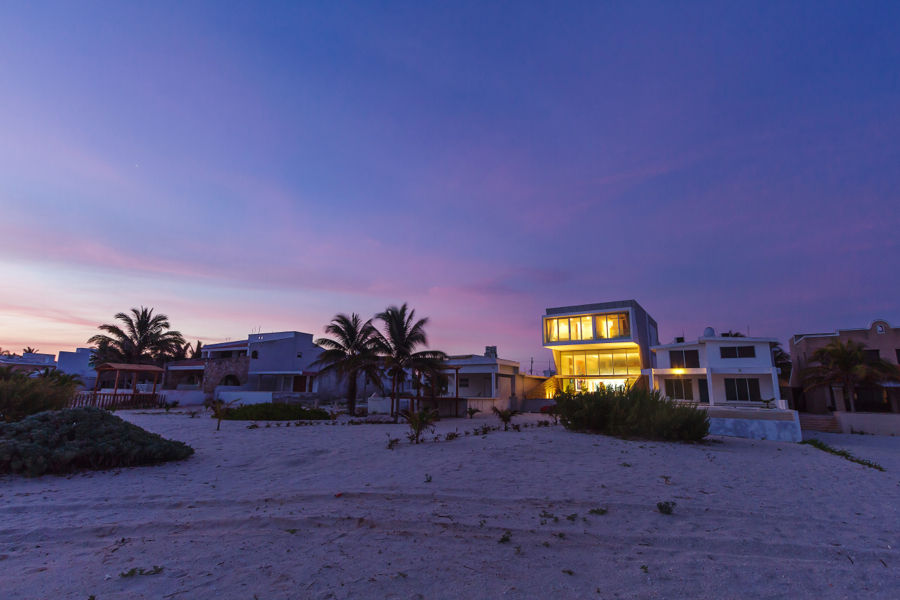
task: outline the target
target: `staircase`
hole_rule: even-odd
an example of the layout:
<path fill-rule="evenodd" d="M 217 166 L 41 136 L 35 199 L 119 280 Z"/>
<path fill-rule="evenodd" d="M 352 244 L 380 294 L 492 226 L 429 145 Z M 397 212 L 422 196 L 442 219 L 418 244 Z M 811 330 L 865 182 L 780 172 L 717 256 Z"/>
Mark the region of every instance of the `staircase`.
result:
<path fill-rule="evenodd" d="M 824 415 L 803 413 L 799 413 L 799 419 L 801 430 L 806 430 L 830 433 L 842 433 L 842 430 L 836 417 L 832 415 Z"/>

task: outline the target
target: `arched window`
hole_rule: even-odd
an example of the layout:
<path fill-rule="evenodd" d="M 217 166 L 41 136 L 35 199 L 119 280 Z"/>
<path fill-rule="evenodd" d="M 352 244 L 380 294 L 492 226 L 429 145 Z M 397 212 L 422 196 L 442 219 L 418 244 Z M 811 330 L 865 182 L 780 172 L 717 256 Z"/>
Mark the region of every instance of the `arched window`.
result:
<path fill-rule="evenodd" d="M 258 359 L 258 351 L 254 350 L 253 350 L 251 354 L 251 358 L 254 359 Z"/>
<path fill-rule="evenodd" d="M 237 376 L 233 374 L 228 374 L 221 380 L 220 385 L 225 386 L 240 386 L 240 382 Z"/>

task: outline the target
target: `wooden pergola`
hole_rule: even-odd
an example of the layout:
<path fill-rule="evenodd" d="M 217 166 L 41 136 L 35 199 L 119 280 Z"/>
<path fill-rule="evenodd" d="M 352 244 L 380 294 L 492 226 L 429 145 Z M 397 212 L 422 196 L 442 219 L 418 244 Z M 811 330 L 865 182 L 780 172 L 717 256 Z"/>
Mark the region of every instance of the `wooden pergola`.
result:
<path fill-rule="evenodd" d="M 77 395 L 73 406 L 94 406 L 102 408 L 145 408 L 156 407 L 159 402 L 156 390 L 164 370 L 158 366 L 142 364 L 104 363 L 94 368 L 97 373 L 94 388 L 91 392 L 83 392 Z M 139 393 L 136 388 L 139 374 L 153 375 L 153 387 L 150 393 Z M 115 372 L 113 394 L 99 392 L 102 373 Z M 132 374 L 131 391 L 120 392 L 119 385 L 123 374 Z"/>

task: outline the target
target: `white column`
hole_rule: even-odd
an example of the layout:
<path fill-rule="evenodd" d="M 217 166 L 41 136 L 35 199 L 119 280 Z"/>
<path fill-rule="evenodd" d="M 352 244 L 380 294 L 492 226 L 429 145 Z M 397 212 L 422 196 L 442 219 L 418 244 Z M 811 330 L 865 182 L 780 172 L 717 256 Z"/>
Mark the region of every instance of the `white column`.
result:
<path fill-rule="evenodd" d="M 714 397 L 713 385 L 711 376 L 711 372 L 709 368 L 706 368 L 706 375 L 708 391 L 709 402 L 709 406 L 713 406 L 715 404 Z"/>
<path fill-rule="evenodd" d="M 787 407 L 780 395 L 780 388 L 778 376 L 777 368 L 772 368 L 773 392 L 773 396 L 775 399 L 775 403 L 777 407 L 782 409 L 786 409 Z"/>
<path fill-rule="evenodd" d="M 655 379 L 653 371 L 653 369 L 650 369 L 649 378 L 649 383 L 650 389 L 651 391 L 655 389 L 656 389 L 655 384 Z"/>

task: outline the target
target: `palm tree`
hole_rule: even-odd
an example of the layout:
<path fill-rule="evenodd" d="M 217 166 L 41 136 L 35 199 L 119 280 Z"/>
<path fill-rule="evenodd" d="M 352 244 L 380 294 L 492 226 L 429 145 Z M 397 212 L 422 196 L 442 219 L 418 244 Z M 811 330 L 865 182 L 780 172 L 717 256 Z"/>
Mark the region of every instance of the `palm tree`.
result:
<path fill-rule="evenodd" d="M 323 372 L 333 370 L 339 379 L 348 378 L 347 400 L 349 415 L 355 416 L 358 381 L 359 375 L 364 375 L 367 382 L 374 382 L 380 385 L 376 347 L 377 332 L 370 319 L 364 322 L 356 312 L 349 316 L 338 313 L 324 330 L 331 337 L 319 338 L 314 343 L 324 349 L 314 364 L 323 365 Z"/>
<path fill-rule="evenodd" d="M 817 350 L 811 355 L 811 362 L 820 363 L 805 370 L 803 376 L 805 391 L 822 386 L 831 386 L 838 384 L 843 387 L 846 409 L 855 413 L 855 396 L 858 385 L 862 383 L 872 383 L 900 380 L 900 372 L 897 367 L 879 358 L 872 358 L 867 354 L 865 345 L 849 340 L 845 343 L 837 340 Z"/>
<path fill-rule="evenodd" d="M 780 379 L 787 381 L 790 379 L 792 368 L 792 360 L 790 354 L 784 350 L 780 342 L 774 342 L 771 346 L 773 361 L 774 366 L 780 369 Z"/>
<path fill-rule="evenodd" d="M 181 332 L 170 330 L 169 318 L 163 314 L 153 314 L 153 309 L 141 306 L 140 310 L 132 307 L 130 314 L 118 313 L 114 317 L 122 323 L 121 327 L 117 324 L 103 324 L 98 327 L 104 334 L 97 334 L 89 339 L 87 343 L 95 345 L 93 363 L 98 364 L 105 362 L 121 362 L 131 364 L 161 364 L 166 358 L 175 354 L 186 344 Z"/>
<path fill-rule="evenodd" d="M 416 350 L 422 346 L 427 346 L 427 338 L 425 328 L 429 318 L 415 319 L 415 309 L 409 309 L 406 303 L 399 307 L 392 305 L 375 317 L 383 323 L 383 331 L 376 333 L 375 346 L 377 351 L 382 357 L 386 373 L 391 379 L 391 415 L 397 416 L 399 407 L 398 396 L 399 387 L 407 377 L 407 371 L 416 370 L 426 372 L 434 370 L 437 362 L 446 361 L 447 357 L 445 353 L 433 350 Z"/>
<path fill-rule="evenodd" d="M 29 346 L 24 348 L 23 349 L 23 354 L 36 354 L 40 351 L 37 349 Z"/>

